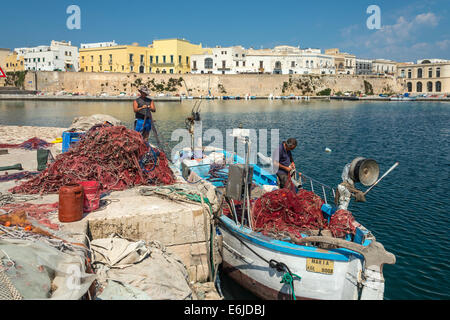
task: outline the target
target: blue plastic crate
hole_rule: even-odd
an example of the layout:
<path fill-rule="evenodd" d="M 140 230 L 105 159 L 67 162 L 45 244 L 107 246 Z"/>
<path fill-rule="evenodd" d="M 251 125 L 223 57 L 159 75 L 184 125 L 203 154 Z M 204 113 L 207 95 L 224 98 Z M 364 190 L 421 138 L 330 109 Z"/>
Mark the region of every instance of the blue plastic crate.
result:
<path fill-rule="evenodd" d="M 62 137 L 63 142 L 62 143 L 62 151 L 63 153 L 67 152 L 74 143 L 78 142 L 80 137 L 85 134 L 83 133 L 85 132 L 63 132 Z"/>

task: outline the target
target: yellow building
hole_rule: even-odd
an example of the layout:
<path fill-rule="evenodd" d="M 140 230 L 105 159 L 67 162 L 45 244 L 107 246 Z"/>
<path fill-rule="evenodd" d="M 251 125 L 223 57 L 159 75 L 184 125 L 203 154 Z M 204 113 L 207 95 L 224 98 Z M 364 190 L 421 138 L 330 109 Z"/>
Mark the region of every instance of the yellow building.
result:
<path fill-rule="evenodd" d="M 24 63 L 24 59 L 23 55 L 18 55 L 17 52 L 10 52 L 9 54 L 4 60 L 2 67 L 4 67 L 3 71 L 8 72 L 24 71 L 25 70 Z"/>
<path fill-rule="evenodd" d="M 149 47 L 149 54 L 151 73 L 190 73 L 190 59 L 192 55 L 199 54 L 212 53 L 212 49 L 202 48 L 201 44 L 198 45 L 192 44 L 188 41 L 183 39 L 166 39 L 162 40 L 154 40 L 153 42 Z"/>
<path fill-rule="evenodd" d="M 103 47 L 81 48 L 79 52 L 80 72 L 117 72 L 128 73 L 132 72 L 141 73 L 148 72 L 149 68 L 148 63 L 147 47 L 143 47 L 136 45 L 119 45 L 108 47 Z"/>
<path fill-rule="evenodd" d="M 190 73 L 190 55 L 208 52 L 209 49 L 205 49 L 200 45 L 191 44 L 189 41 L 180 39 L 166 39 L 164 40 L 155 40 L 152 44 L 147 47 L 142 47 L 137 44 L 129 45 L 97 46 L 89 47 L 89 45 L 80 49 L 80 72 L 115 72 L 128 73 L 132 72 L 139 73 Z"/>

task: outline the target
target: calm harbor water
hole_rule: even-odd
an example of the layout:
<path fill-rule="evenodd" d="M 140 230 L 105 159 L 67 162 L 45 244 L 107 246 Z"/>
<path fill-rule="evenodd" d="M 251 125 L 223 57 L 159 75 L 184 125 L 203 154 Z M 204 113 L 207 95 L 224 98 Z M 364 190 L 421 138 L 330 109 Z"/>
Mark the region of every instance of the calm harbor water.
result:
<path fill-rule="evenodd" d="M 385 299 L 450 299 L 449 215 L 450 173 L 450 103 L 441 102 L 325 102 L 271 101 L 257 100 L 253 101 L 203 101 L 201 106 L 204 130 L 208 128 L 226 129 L 235 128 L 242 123 L 244 127 L 258 129 L 280 129 L 280 139 L 294 137 L 300 142 L 294 153 L 297 169 L 329 185 L 335 186 L 339 183 L 343 166 L 359 155 L 377 160 L 382 174 L 397 161 L 401 165 L 367 195 L 367 203 L 352 203 L 350 209 L 360 223 L 369 228 L 386 249 L 396 255 L 397 261 L 396 265 L 384 265 L 384 275 L 386 280 Z M 130 102 L 59 102 L 37 101 L 0 101 L 0 125 L 23 125 L 68 127 L 74 117 L 102 113 L 111 115 L 121 120 L 131 128 L 134 117 Z M 181 103 L 157 103 L 157 112 L 154 117 L 159 131 L 165 141 L 169 141 L 173 130 L 184 127 L 184 119 L 190 114 L 193 104 L 192 100 Z M 226 298 L 250 298 L 252 297 L 223 278 Z M 326 153 L 324 148 L 330 148 L 332 152 Z"/>

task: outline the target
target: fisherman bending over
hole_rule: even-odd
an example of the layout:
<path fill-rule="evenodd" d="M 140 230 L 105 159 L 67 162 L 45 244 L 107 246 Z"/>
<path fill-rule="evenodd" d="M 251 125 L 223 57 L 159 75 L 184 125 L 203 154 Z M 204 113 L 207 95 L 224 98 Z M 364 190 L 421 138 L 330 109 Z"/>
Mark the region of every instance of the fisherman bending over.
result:
<path fill-rule="evenodd" d="M 279 181 L 279 185 L 280 189 L 284 188 L 295 187 L 291 180 L 291 174 L 296 170 L 295 165 L 291 151 L 297 147 L 297 140 L 293 138 L 289 138 L 287 141 L 283 141 L 280 145 L 278 151 L 278 161 L 274 160 L 274 166 L 278 168 L 277 174 Z"/>
<path fill-rule="evenodd" d="M 148 141 L 150 130 L 151 130 L 152 118 L 151 112 L 157 112 L 153 100 L 149 98 L 150 93 L 148 88 L 145 85 L 139 88 L 140 97 L 133 102 L 133 109 L 135 113 L 135 131 L 140 132 L 145 140 L 143 141 Z"/>

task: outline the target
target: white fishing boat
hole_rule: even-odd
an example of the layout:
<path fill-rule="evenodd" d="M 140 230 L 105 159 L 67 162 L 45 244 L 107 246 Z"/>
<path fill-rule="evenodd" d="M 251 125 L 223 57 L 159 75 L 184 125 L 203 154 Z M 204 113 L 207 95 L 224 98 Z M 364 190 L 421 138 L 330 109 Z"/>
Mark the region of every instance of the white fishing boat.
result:
<path fill-rule="evenodd" d="M 329 233 L 313 230 L 302 232 L 300 237 L 268 235 L 255 231 L 252 225 L 252 205 L 249 186 L 257 189 L 258 197 L 268 192 L 278 189 L 276 177 L 256 165 L 249 165 L 248 151 L 245 159 L 216 148 L 204 148 L 200 155 L 190 150 L 181 151 L 174 163 L 179 167 L 186 179 L 193 175 L 210 182 L 223 197 L 219 219 L 219 230 L 223 237 L 222 270 L 238 283 L 262 299 L 274 300 L 279 299 L 370 300 L 382 300 L 384 296 L 385 281 L 383 275 L 383 264 L 395 264 L 395 256 L 385 250 L 368 229 L 358 223 L 355 234 L 340 238 L 334 237 Z M 335 189 L 302 174 L 306 184 L 298 187 L 313 190 L 320 194 L 324 202 L 322 209 L 323 214 L 330 216 L 335 212 L 334 205 L 328 201 L 336 195 Z M 377 181 L 379 171 L 374 174 L 373 160 L 368 161 L 364 158 L 356 158 L 351 165 L 350 174 L 365 175 L 364 180 L 370 178 L 372 187 L 366 193 L 396 167 L 397 163 Z M 219 170 L 214 171 L 216 159 L 221 156 L 232 161 L 223 162 Z M 225 205 L 230 209 L 224 211 Z M 239 203 L 240 208 L 235 207 Z"/>

